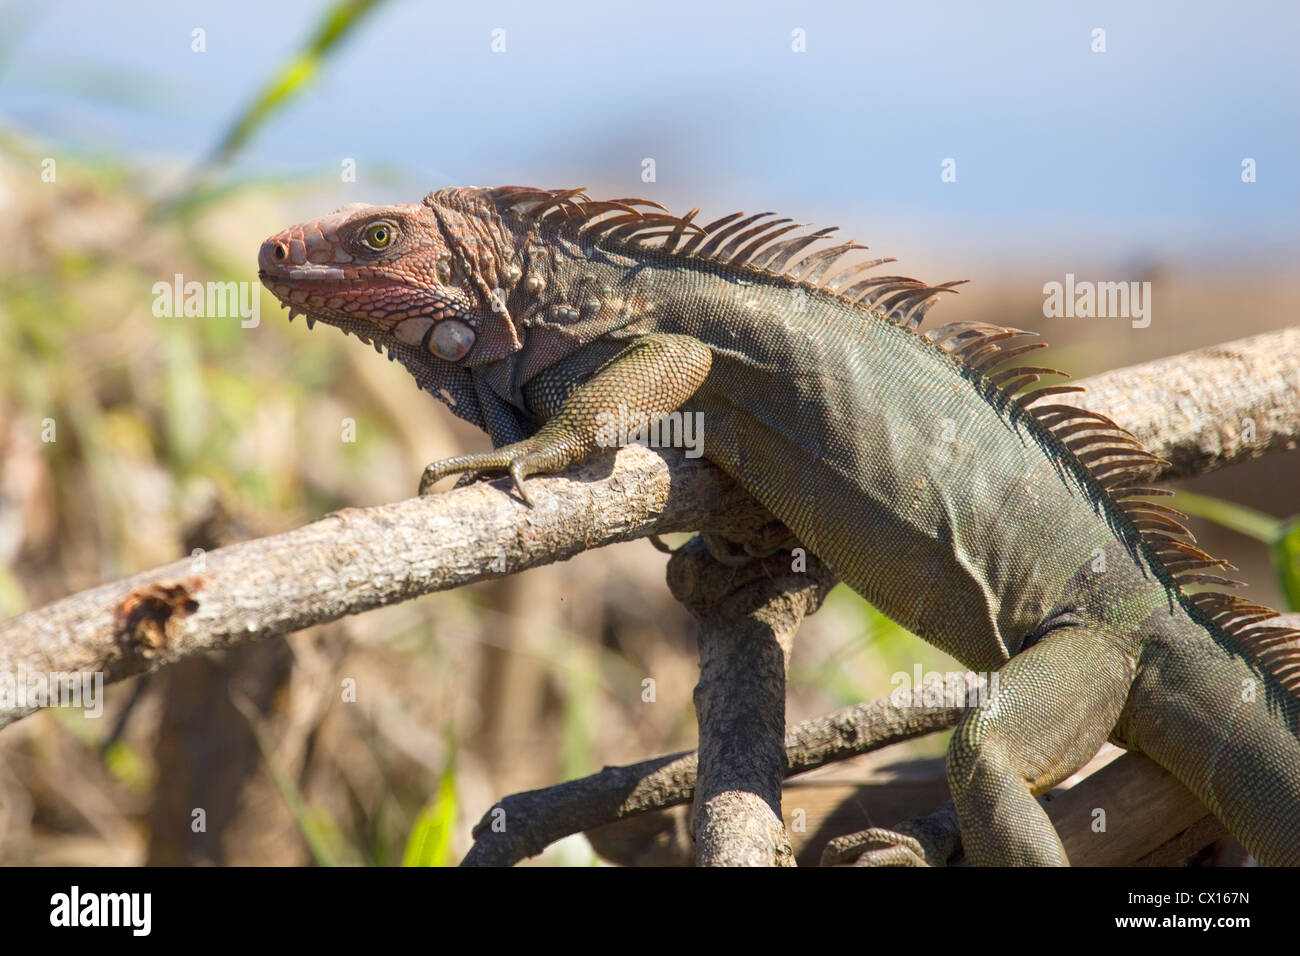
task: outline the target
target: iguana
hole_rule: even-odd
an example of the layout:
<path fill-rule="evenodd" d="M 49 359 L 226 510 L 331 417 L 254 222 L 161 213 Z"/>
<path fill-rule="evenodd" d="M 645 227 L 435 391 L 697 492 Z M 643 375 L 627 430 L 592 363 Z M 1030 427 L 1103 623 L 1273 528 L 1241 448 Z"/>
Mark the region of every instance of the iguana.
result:
<path fill-rule="evenodd" d="M 607 442 L 610 417 L 701 413 L 704 454 L 779 518 L 847 584 L 891 618 L 977 671 L 1000 670 L 997 691 L 964 716 L 950 743 L 947 770 L 968 861 L 980 864 L 1065 864 L 1065 850 L 1035 796 L 1072 774 L 1108 739 L 1154 758 L 1189 788 L 1262 863 L 1300 865 L 1300 632 L 1268 623 L 1276 612 L 1211 588 L 1237 584 L 1216 573 L 1229 565 L 1196 548 L 1177 511 L 1150 499 L 1167 493 L 1136 477 L 1154 458 L 1110 418 L 1063 402 L 1072 386 L 1035 384 L 1058 369 L 1019 363 L 1040 344 L 1018 329 L 957 321 L 922 334 L 918 326 L 935 299 L 958 283 L 931 286 L 901 276 L 867 274 L 890 259 L 853 262 L 854 241 L 826 244 L 833 228 L 810 231 L 772 213 L 730 215 L 704 225 L 645 199 L 592 200 L 584 191 L 513 187 L 444 189 L 406 206 L 352 206 L 269 237 L 259 251 L 260 278 L 288 310 L 351 332 L 405 365 L 422 387 L 490 435 L 496 450 L 437 462 L 425 469 L 421 492 L 446 475 L 507 470 L 526 502 L 525 477 L 561 469 Z"/>

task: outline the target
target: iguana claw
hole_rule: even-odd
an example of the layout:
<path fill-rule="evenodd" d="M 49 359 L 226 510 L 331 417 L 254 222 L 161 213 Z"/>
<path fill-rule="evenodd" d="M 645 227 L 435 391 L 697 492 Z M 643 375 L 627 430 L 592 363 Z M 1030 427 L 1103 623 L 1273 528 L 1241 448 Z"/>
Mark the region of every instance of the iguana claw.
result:
<path fill-rule="evenodd" d="M 450 474 L 463 473 L 456 487 L 461 487 L 485 478 L 485 471 L 505 469 L 510 474 L 520 498 L 529 508 L 533 507 L 533 500 L 524 487 L 524 480 L 530 472 L 528 453 L 503 456 L 499 450 L 483 455 L 472 455 L 438 461 L 427 466 L 422 475 L 417 493 L 422 496 L 432 493 L 434 484 Z"/>
<path fill-rule="evenodd" d="M 525 474 L 522 459 L 517 459 L 511 463 L 509 470 L 512 480 L 519 495 L 523 501 L 529 508 L 533 508 L 533 501 L 527 492 L 524 487 L 524 482 Z"/>

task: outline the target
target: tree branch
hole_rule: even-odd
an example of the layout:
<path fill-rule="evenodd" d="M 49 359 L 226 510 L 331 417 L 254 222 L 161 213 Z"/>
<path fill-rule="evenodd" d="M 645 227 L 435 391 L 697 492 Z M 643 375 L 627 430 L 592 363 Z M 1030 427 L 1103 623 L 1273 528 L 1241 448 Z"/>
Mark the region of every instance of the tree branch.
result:
<path fill-rule="evenodd" d="M 201 652 L 245 644 L 425 594 L 567 558 L 583 550 L 654 534 L 700 530 L 747 536 L 772 519 L 712 465 L 674 453 L 627 448 L 614 459 L 605 454 L 560 476 L 531 478 L 538 507 L 528 510 L 498 482 L 366 509 L 344 509 L 294 531 L 211 551 L 202 562 L 180 561 L 83 592 L 0 623 L 0 673 L 102 672 L 110 682 Z M 1086 403 L 1138 433 L 1153 451 L 1175 463 L 1158 477 L 1190 475 L 1296 445 L 1300 438 L 1300 329 L 1290 329 L 1105 374 L 1083 383 L 1093 391 Z M 0 706 L 0 727 L 36 709 L 17 703 Z"/>
<path fill-rule="evenodd" d="M 1074 866 L 1176 865 L 1225 834 L 1222 824 L 1170 774 L 1141 753 L 1118 753 L 1112 746 L 1059 788 L 1040 798 Z M 783 792 L 787 822 L 799 823 L 791 828 L 791 841 L 800 866 L 827 865 L 822 852 L 832 845 L 845 847 L 844 862 L 855 861 L 859 853 L 873 844 L 853 837 L 874 826 L 893 827 L 908 819 L 934 820 L 942 844 L 961 845 L 952 811 L 943 760 L 930 758 L 845 771 L 850 779 L 788 780 Z M 620 820 L 586 831 L 590 843 L 604 859 L 620 865 L 687 866 L 696 864 L 695 848 L 685 827 L 685 807 L 677 806 Z M 917 814 L 932 806 L 939 810 L 921 819 Z M 1097 827 L 1099 809 L 1105 811 L 1103 830 Z"/>
<path fill-rule="evenodd" d="M 1171 462 L 1169 467 L 1147 469 L 1149 477 L 1165 479 L 1195 476 L 1267 454 L 1300 447 L 1300 326 L 1226 343 L 1100 374 L 1079 382 L 1088 390 L 1080 401 L 1089 409 L 1106 415 L 1135 434 L 1147 448 Z"/>
<path fill-rule="evenodd" d="M 608 767 L 588 777 L 505 797 L 487 812 L 473 831 L 476 841 L 462 863 L 466 866 L 508 866 L 541 852 L 547 845 L 569 835 L 657 810 L 688 803 L 694 798 L 697 772 L 697 752 L 686 752 L 655 758 L 627 766 Z M 897 705 L 888 697 L 856 705 L 799 724 L 785 732 L 785 777 L 954 726 L 966 709 L 959 706 L 918 707 Z M 922 685 L 922 693 L 944 701 L 944 678 L 931 678 Z"/>
<path fill-rule="evenodd" d="M 805 616 L 816 611 L 836 580 L 830 570 L 811 556 L 796 562 L 790 550 L 759 541 L 734 543 L 746 553 L 766 555 L 738 562 L 729 545 L 713 536 L 698 536 L 674 554 L 667 567 L 670 590 L 697 618 L 701 674 L 695 692 L 699 731 L 699 755 L 693 823 L 699 863 L 708 866 L 794 866 L 794 857 L 781 814 L 781 781 L 786 771 L 785 732 L 786 675 L 795 634 Z M 798 545 L 782 527 L 780 537 L 790 546 Z"/>
<path fill-rule="evenodd" d="M 24 674 L 103 671 L 107 683 L 206 651 L 239 646 L 423 595 L 561 560 L 588 549 L 648 535 L 702 529 L 743 534 L 772 522 L 771 516 L 713 466 L 675 453 L 660 454 L 630 446 L 616 455 L 602 454 L 561 476 L 531 477 L 537 507 L 528 509 L 510 491 L 509 481 L 482 483 L 441 494 L 364 509 L 344 509 L 293 531 L 213 550 L 197 560 L 182 560 L 86 591 L 0 623 L 0 674 Z M 0 727 L 37 709 L 0 699 Z"/>

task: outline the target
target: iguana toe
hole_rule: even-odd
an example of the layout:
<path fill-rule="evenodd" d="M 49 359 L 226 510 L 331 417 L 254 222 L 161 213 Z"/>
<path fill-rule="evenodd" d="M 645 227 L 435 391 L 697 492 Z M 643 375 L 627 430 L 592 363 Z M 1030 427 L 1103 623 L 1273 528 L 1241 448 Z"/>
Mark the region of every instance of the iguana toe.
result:
<path fill-rule="evenodd" d="M 831 866 L 849 863 L 855 866 L 901 866 L 924 867 L 945 865 L 946 860 L 940 858 L 938 848 L 924 844 L 920 839 L 902 832 L 880 828 L 872 828 L 831 840 L 822 852 L 821 866 Z"/>

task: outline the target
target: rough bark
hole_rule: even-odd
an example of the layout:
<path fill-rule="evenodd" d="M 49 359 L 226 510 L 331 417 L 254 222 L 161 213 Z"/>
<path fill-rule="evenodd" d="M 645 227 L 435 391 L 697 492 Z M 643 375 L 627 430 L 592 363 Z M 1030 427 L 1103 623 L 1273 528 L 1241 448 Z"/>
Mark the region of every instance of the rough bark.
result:
<path fill-rule="evenodd" d="M 1087 408 L 1105 414 L 1134 433 L 1150 449 L 1172 463 L 1168 468 L 1148 470 L 1150 476 L 1166 479 L 1200 475 L 1228 465 L 1300 446 L 1300 328 L 1290 328 L 1103 373 L 1080 382 L 1088 391 L 1081 401 Z"/>
<path fill-rule="evenodd" d="M 817 610 L 836 579 L 817 559 L 782 549 L 737 565 L 734 556 L 715 557 L 703 537 L 697 537 L 673 556 L 668 569 L 669 588 L 699 621 L 700 677 L 695 693 L 700 744 L 693 824 L 700 866 L 794 866 L 794 857 L 781 815 L 781 781 L 786 774 L 785 731 L 786 677 L 794 635 L 805 616 Z"/>

